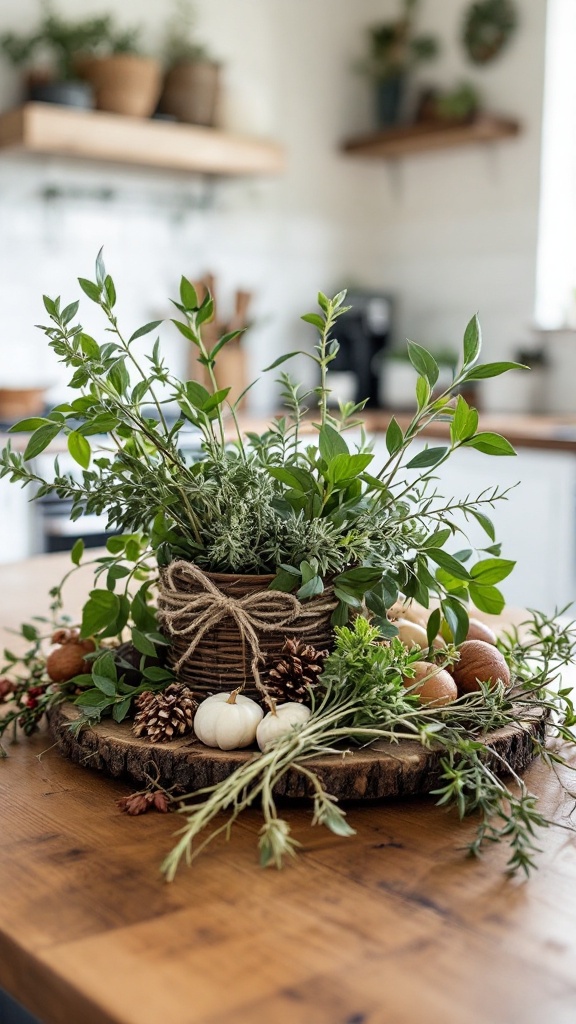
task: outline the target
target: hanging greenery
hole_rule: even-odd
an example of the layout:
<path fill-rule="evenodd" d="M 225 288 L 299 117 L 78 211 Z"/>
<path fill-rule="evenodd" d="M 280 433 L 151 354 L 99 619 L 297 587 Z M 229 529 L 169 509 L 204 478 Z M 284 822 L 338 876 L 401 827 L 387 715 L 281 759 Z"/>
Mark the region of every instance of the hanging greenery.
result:
<path fill-rule="evenodd" d="M 472 62 L 480 65 L 489 63 L 499 55 L 509 43 L 517 28 L 517 10 L 513 0 L 480 0 L 471 4 L 464 17 L 462 40 L 466 53 Z"/>

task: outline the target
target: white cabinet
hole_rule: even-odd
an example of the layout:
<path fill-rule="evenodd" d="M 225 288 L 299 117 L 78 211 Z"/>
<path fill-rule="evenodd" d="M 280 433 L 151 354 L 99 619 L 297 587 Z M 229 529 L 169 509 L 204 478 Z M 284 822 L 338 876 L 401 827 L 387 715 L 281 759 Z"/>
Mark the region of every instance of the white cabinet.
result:
<path fill-rule="evenodd" d="M 548 613 L 576 599 L 576 456 L 566 452 L 523 448 L 518 450 L 518 457 L 491 457 L 470 449 L 460 449 L 436 472 L 439 493 L 448 498 L 477 497 L 483 490 L 497 486 L 501 489 L 513 487 L 506 500 L 497 502 L 494 509 L 485 509 L 495 526 L 497 540 L 502 542 L 502 556 L 518 561 L 514 571 L 499 587 L 510 605 L 538 608 Z M 472 546 L 486 547 L 490 541 L 476 522 L 461 523 L 466 529 Z M 380 467 L 387 458 L 384 435 L 376 435 L 374 467 Z M 410 449 L 411 457 L 424 447 L 424 442 L 416 441 Z M 452 544 L 452 551 L 467 547 L 461 538 Z M 442 440 L 429 439 L 429 447 L 442 446 Z"/>
<path fill-rule="evenodd" d="M 4 478 L 0 481 L 0 564 L 17 561 L 28 557 L 38 549 L 36 530 L 36 517 L 34 505 L 30 503 L 31 492 L 30 488 L 23 489 Z"/>

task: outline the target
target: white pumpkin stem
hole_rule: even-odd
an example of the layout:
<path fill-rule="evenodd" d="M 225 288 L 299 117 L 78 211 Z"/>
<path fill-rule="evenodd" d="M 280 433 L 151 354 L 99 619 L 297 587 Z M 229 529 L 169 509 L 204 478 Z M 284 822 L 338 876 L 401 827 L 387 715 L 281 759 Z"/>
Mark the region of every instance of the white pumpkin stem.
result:
<path fill-rule="evenodd" d="M 238 688 L 231 692 L 231 693 L 226 703 L 231 704 L 235 704 L 236 702 L 236 698 L 242 688 L 243 687 L 238 687 Z"/>
<path fill-rule="evenodd" d="M 276 702 L 274 698 L 273 698 L 268 694 L 266 694 L 265 699 L 265 703 L 269 709 L 269 711 L 272 715 L 277 716 L 276 706 Z"/>

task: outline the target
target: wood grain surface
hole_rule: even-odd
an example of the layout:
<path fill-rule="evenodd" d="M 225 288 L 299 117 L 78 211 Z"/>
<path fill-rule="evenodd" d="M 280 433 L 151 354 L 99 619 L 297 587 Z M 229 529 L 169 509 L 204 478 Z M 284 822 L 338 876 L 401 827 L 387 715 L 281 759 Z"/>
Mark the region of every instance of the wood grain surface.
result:
<path fill-rule="evenodd" d="M 266 174 L 282 172 L 285 165 L 285 155 L 281 144 L 197 125 L 187 125 L 98 111 L 89 111 L 41 103 L 28 104 L 0 115 L 0 150 L 59 156 L 177 171 L 224 175 Z"/>
<path fill-rule="evenodd" d="M 108 718 L 74 735 L 69 726 L 80 718 L 80 710 L 67 702 L 50 710 L 49 717 L 50 729 L 62 754 L 81 766 L 100 770 L 117 777 L 129 778 L 139 789 L 156 779 L 164 788 L 175 787 L 178 792 L 189 792 L 219 783 L 258 753 L 257 746 L 243 750 L 224 751 L 204 746 L 193 734 L 165 743 L 153 743 L 146 738 L 134 736 L 130 721 L 119 724 Z M 400 741 L 394 744 L 383 741 L 364 749 L 348 749 L 341 754 L 307 760 L 306 765 L 317 774 L 325 788 L 340 800 L 362 799 L 367 800 L 429 792 L 439 784 L 441 751 L 426 749 L 415 741 Z M 540 709 L 536 709 L 521 723 L 494 731 L 485 739 L 515 772 L 522 772 L 533 759 L 533 737 L 544 739 L 547 715 Z M 276 795 L 297 798 L 313 795 L 311 784 L 296 768 L 284 774 L 275 790 Z M 498 773 L 499 761 L 493 766 Z"/>
<path fill-rule="evenodd" d="M 302 844 L 301 856 L 281 872 L 258 868 L 255 845 L 261 820 L 257 811 L 246 813 L 229 842 L 219 841 L 169 886 L 162 882 L 157 867 L 171 846 L 178 820 L 172 815 L 148 815 L 132 819 L 116 811 L 115 801 L 130 790 L 125 784 L 63 760 L 46 733 L 9 748 L 9 757 L 0 763 L 0 984 L 49 1024 L 441 1024 L 574 1024 L 576 1017 L 576 862 L 574 837 L 564 826 L 542 834 L 539 872 L 528 883 L 505 876 L 506 851 L 493 847 L 480 862 L 466 859 L 459 848 L 473 835 L 474 825 L 436 808 L 429 796 L 348 807 L 357 835 L 346 840 L 309 825 L 309 810 L 304 803 L 286 809 L 295 836 Z M 28 577 L 29 602 L 40 612 L 41 581 L 58 580 L 64 560 L 54 557 L 0 570 L 1 621 L 14 620 L 17 604 L 6 585 L 8 579 Z M 566 827 L 574 803 L 537 760 L 524 776 L 547 814 Z"/>

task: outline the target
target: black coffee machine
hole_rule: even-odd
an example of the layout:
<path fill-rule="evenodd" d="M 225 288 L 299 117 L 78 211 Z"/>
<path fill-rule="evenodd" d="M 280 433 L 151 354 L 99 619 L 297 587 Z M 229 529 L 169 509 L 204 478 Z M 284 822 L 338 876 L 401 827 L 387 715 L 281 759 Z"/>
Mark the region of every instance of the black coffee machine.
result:
<path fill-rule="evenodd" d="M 331 404 L 338 405 L 338 400 L 358 402 L 368 398 L 367 407 L 379 406 L 379 384 L 381 360 L 392 339 L 392 315 L 393 305 L 391 296 L 384 292 L 353 289 L 348 291 L 345 305 L 353 307 L 338 319 L 333 332 L 340 345 L 339 353 L 329 367 L 329 384 L 332 390 Z"/>

